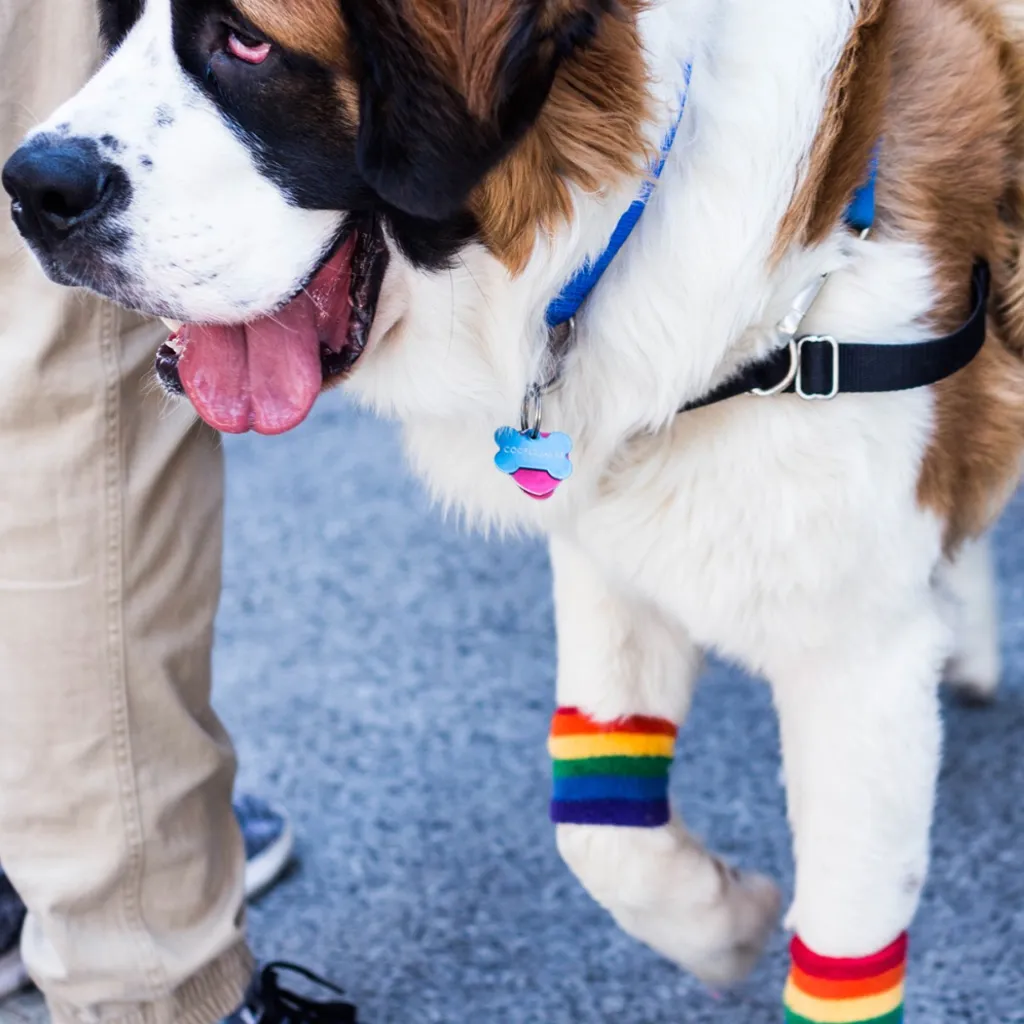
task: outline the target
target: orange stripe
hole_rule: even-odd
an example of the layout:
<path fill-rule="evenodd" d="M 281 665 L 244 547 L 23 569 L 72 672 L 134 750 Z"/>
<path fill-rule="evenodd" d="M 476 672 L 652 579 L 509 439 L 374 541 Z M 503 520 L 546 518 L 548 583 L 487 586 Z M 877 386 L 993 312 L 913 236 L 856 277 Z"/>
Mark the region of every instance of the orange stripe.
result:
<path fill-rule="evenodd" d="M 555 715 L 552 722 L 551 735 L 556 736 L 579 735 L 596 735 L 623 732 L 638 734 L 676 736 L 678 732 L 677 726 L 668 720 L 647 716 L 632 716 L 605 723 L 598 723 L 574 709 L 560 709 Z"/>
<path fill-rule="evenodd" d="M 795 985 L 803 992 L 816 998 L 838 1000 L 860 998 L 883 993 L 905 981 L 906 965 L 901 965 L 874 978 L 848 981 L 835 981 L 813 977 L 794 965 L 792 969 L 791 977 Z"/>
<path fill-rule="evenodd" d="M 896 1024 L 892 1016 L 902 1008 L 904 988 L 902 984 L 882 994 L 855 999 L 829 1000 L 818 999 L 802 992 L 789 980 L 784 995 L 784 1004 L 790 1015 L 802 1022 L 825 1024 Z"/>

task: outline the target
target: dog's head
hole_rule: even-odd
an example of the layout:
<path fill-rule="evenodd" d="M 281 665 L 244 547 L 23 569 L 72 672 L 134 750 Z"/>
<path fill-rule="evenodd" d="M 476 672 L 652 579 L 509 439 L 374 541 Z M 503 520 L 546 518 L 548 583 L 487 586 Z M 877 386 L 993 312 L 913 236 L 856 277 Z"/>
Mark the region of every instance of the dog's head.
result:
<path fill-rule="evenodd" d="M 101 0 L 102 25 L 113 54 L 88 85 L 30 137 L 3 170 L 16 222 L 50 277 L 62 283 L 89 287 L 122 303 L 187 325 L 157 363 L 166 382 L 183 386 L 203 417 L 221 429 L 278 432 L 303 419 L 325 380 L 350 370 L 372 334 L 380 293 L 414 275 L 449 293 L 446 270 L 472 249 L 512 281 L 530 262 L 538 236 L 572 218 L 574 186 L 594 192 L 636 172 L 645 152 L 646 72 L 636 25 L 638 0 Z M 408 311 L 391 302 L 393 329 Z"/>

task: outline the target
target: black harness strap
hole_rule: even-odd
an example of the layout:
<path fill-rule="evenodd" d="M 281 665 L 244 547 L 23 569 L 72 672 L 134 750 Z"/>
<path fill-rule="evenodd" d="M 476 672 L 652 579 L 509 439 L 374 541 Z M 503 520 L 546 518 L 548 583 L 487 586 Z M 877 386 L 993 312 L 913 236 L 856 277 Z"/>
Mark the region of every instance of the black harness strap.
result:
<path fill-rule="evenodd" d="M 805 399 L 830 399 L 841 393 L 871 393 L 910 390 L 934 384 L 958 372 L 975 358 L 985 342 L 987 308 L 990 289 L 990 273 L 987 263 L 978 260 L 972 273 L 972 311 L 968 320 L 952 334 L 934 340 L 899 344 L 845 343 L 828 336 L 806 336 L 748 366 L 708 394 L 681 407 L 680 414 L 745 394 L 774 394 L 795 392 Z"/>

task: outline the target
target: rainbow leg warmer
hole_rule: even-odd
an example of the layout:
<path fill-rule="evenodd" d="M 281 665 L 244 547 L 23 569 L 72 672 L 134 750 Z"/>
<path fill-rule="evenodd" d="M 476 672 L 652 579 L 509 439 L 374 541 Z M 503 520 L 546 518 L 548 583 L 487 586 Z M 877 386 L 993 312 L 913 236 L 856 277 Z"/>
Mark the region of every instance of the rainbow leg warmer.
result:
<path fill-rule="evenodd" d="M 784 996 L 787 1024 L 902 1024 L 904 987 L 908 940 L 905 934 L 879 954 L 862 959 L 829 959 L 813 953 L 798 938 L 794 938 L 791 947 L 792 969 Z"/>
<path fill-rule="evenodd" d="M 549 742 L 549 751 L 553 759 L 554 783 L 551 816 L 554 823 L 656 828 L 667 824 L 670 819 L 668 782 L 677 731 L 675 724 L 664 719 L 642 716 L 623 718 L 610 723 L 599 723 L 575 708 L 559 708 L 554 716 Z"/>

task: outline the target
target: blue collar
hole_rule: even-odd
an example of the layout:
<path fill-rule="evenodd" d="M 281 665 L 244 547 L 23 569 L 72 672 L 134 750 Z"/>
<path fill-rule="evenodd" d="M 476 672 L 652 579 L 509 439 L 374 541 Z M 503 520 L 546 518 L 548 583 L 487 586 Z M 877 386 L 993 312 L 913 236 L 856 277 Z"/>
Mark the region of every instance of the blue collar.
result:
<path fill-rule="evenodd" d="M 566 323 L 574 317 L 628 238 L 641 217 L 654 190 L 654 185 L 660 177 L 676 137 L 685 110 L 692 72 L 692 64 L 687 63 L 684 70 L 685 82 L 677 118 L 663 141 L 657 163 L 650 169 L 649 177 L 628 209 L 618 222 L 606 248 L 594 261 L 587 260 L 574 274 L 547 308 L 546 317 L 547 326 L 552 329 Z"/>
<path fill-rule="evenodd" d="M 845 214 L 846 223 L 857 234 L 865 235 L 873 226 L 875 218 L 876 202 L 876 187 L 878 168 L 880 143 L 873 151 L 866 180 L 855 192 Z"/>
<path fill-rule="evenodd" d="M 664 139 L 657 162 L 651 169 L 650 177 L 628 209 L 618 222 L 606 248 L 594 261 L 587 260 L 574 274 L 547 308 L 545 321 L 551 330 L 569 322 L 577 313 L 632 232 L 644 211 L 663 170 L 677 134 L 685 110 L 692 72 L 692 63 L 685 66 L 685 83 L 677 119 Z M 875 199 L 878 164 L 878 147 L 871 158 L 868 177 L 855 193 L 845 215 L 848 226 L 858 234 L 866 234 L 873 226 L 875 215 Z"/>

